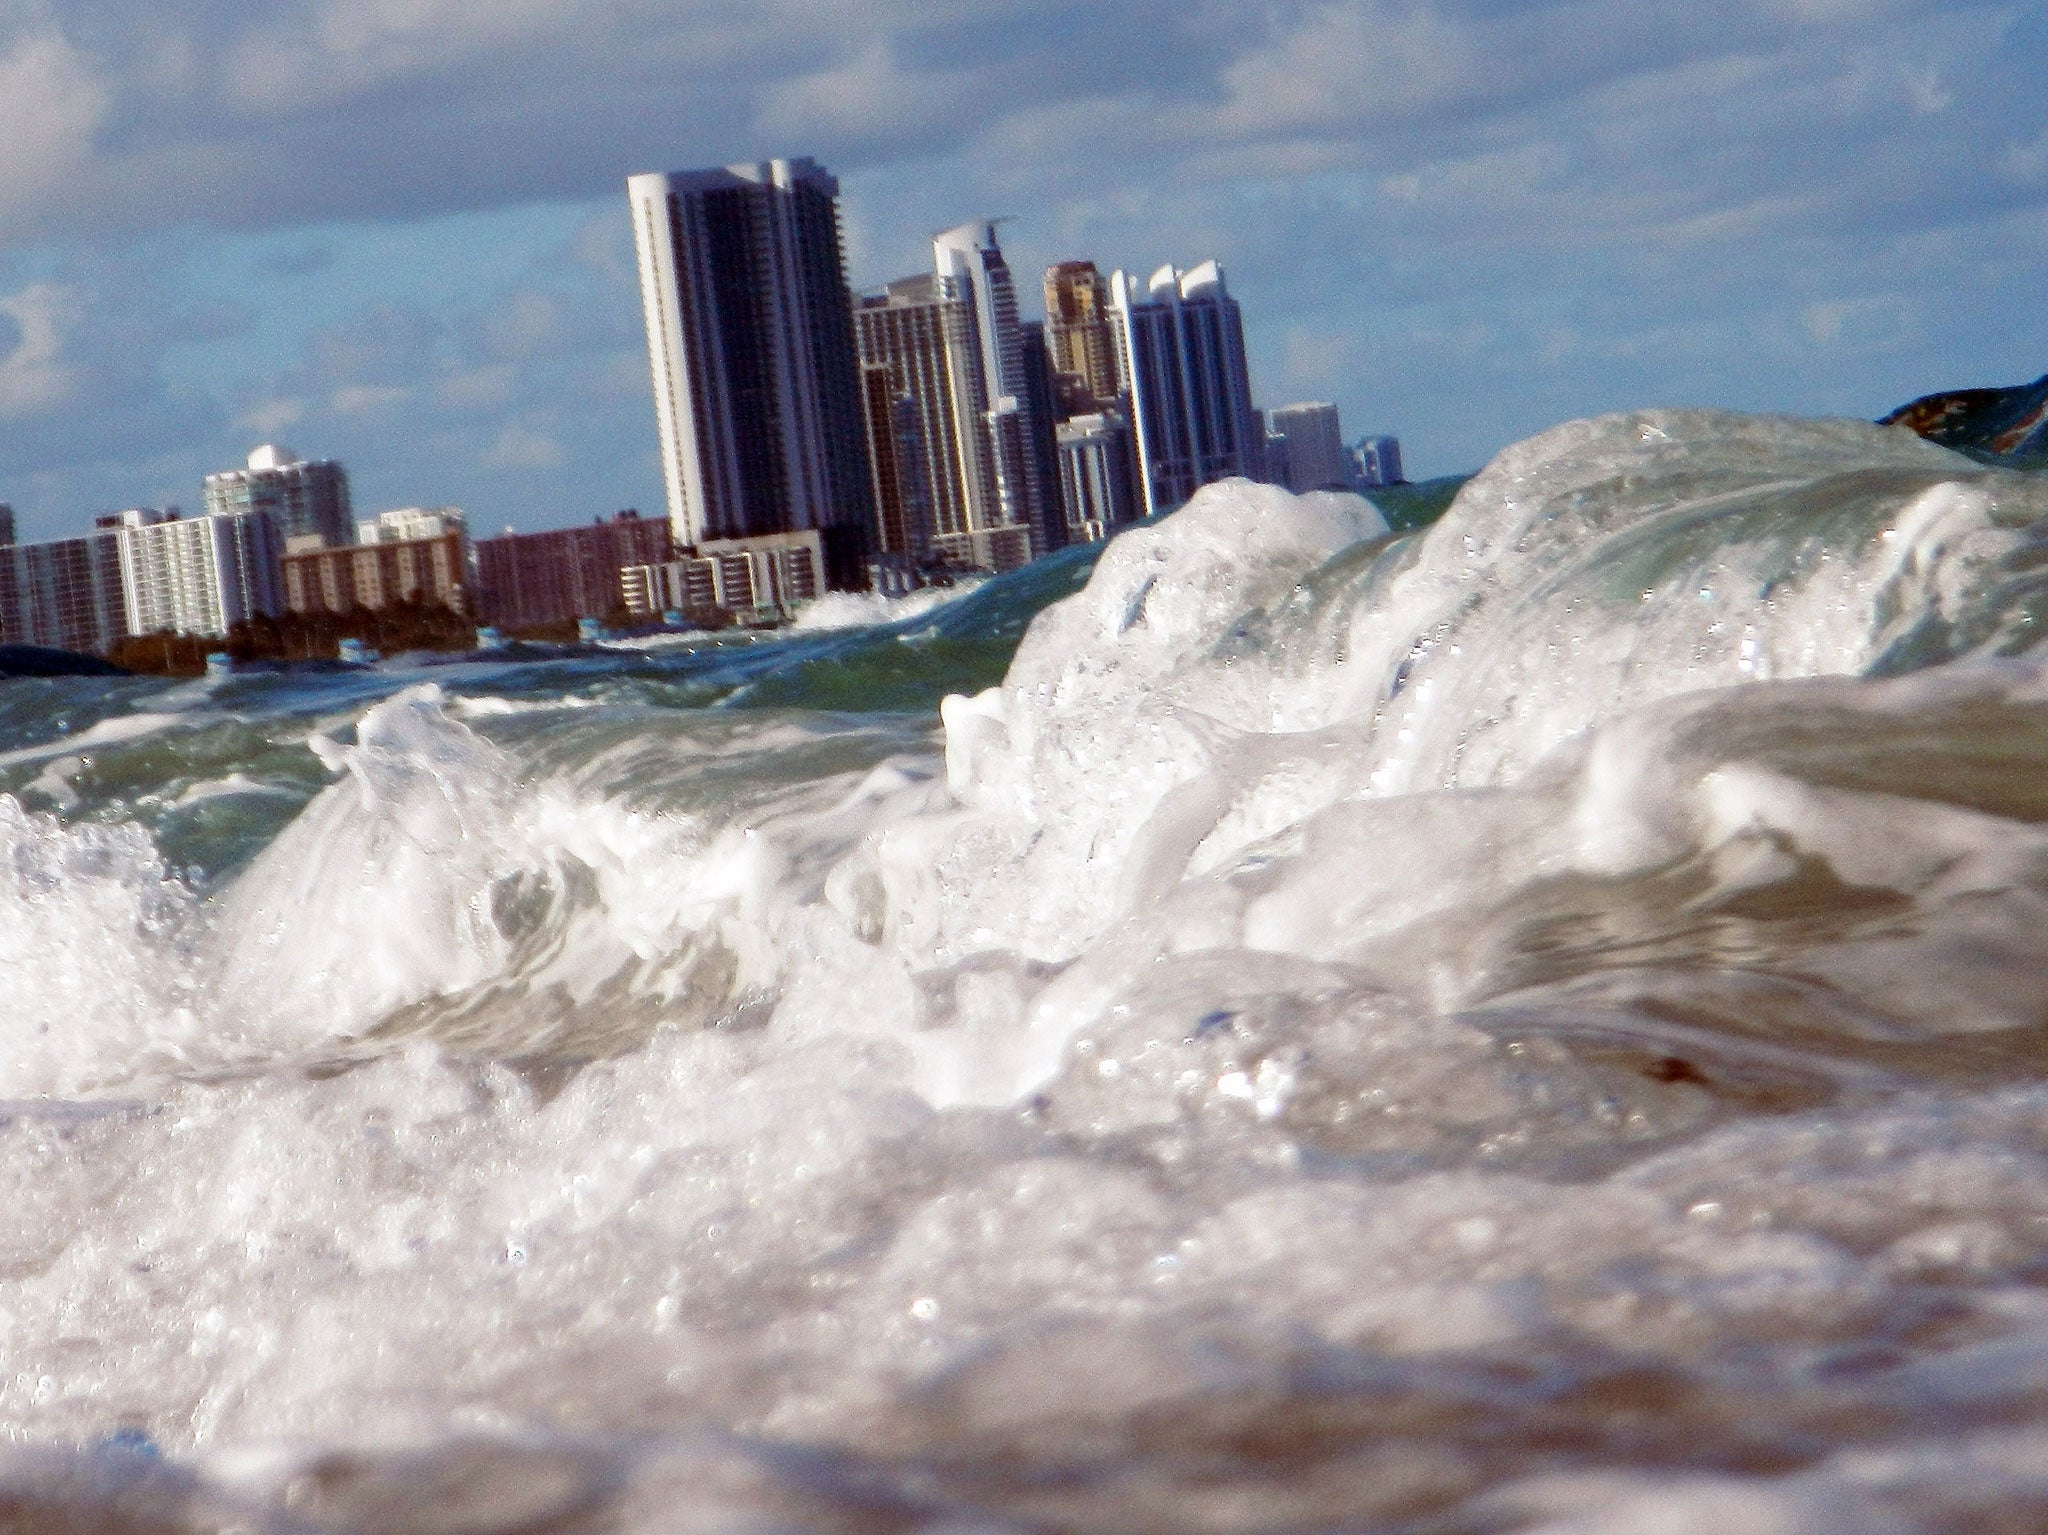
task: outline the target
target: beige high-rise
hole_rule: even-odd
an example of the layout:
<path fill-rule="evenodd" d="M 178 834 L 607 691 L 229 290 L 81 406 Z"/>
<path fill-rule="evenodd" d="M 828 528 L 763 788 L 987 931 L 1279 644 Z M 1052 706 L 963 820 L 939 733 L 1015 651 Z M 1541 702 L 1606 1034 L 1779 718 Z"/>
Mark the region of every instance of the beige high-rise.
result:
<path fill-rule="evenodd" d="M 1100 270 L 1090 261 L 1066 261 L 1045 269 L 1044 279 L 1047 345 L 1054 371 L 1079 378 L 1094 402 L 1112 401 L 1120 391 L 1115 342 L 1109 319 L 1108 288 Z"/>

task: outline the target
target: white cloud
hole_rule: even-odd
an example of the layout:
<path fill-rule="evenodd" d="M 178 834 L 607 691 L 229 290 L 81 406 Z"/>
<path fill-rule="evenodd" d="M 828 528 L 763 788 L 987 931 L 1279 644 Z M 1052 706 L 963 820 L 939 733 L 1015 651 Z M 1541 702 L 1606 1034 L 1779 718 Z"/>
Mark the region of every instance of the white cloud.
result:
<path fill-rule="evenodd" d="M 41 281 L 0 300 L 0 312 L 11 318 L 19 339 L 0 361 L 0 419 L 16 419 L 55 411 L 71 403 L 79 395 L 80 371 L 65 354 L 65 340 L 78 322 L 83 308 L 80 296 L 73 288 Z"/>
<path fill-rule="evenodd" d="M 349 384 L 335 389 L 330 400 L 330 408 L 338 415 L 356 415 L 388 410 L 404 403 L 412 396 L 413 390 L 407 385 L 383 385 Z"/>
<path fill-rule="evenodd" d="M 513 422 L 505 425 L 484 455 L 483 462 L 491 468 L 520 470 L 554 468 L 566 462 L 567 453 L 552 431 L 544 427 L 525 422 Z"/>
<path fill-rule="evenodd" d="M 109 94 L 82 54 L 53 27 L 43 26 L 8 38 L 0 30 L 0 147 L 0 229 L 48 210 L 66 188 L 90 163 L 96 133 L 108 110 Z"/>
<path fill-rule="evenodd" d="M 272 439 L 299 422 L 306 413 L 305 402 L 299 399 L 273 398 L 253 405 L 240 412 L 234 419 L 234 425 L 262 439 Z"/>
<path fill-rule="evenodd" d="M 821 70 L 767 86 L 754 122 L 760 136 L 794 144 L 820 139 L 902 141 L 961 120 L 975 100 L 980 80 L 973 70 L 950 70 L 913 74 L 900 68 L 886 40 L 875 39 Z"/>

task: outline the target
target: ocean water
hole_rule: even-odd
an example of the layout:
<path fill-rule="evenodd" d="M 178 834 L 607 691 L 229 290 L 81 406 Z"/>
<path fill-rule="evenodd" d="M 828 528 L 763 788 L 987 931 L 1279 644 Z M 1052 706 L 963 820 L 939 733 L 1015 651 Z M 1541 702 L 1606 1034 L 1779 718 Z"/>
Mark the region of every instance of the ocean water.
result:
<path fill-rule="evenodd" d="M 1399 535 L 1362 499 L 1223 484 L 1163 521 L 913 610 L 840 602 L 787 635 L 648 645 L 569 661 L 494 660 L 182 683 L 64 679 L 0 684 L 0 1499 L 9 1528 L 144 1531 L 834 1531 L 1999 1532 L 2048 1526 L 2048 598 L 2048 484 L 1863 424 L 1648 411 L 1565 425 L 1503 453 L 1431 527 Z"/>

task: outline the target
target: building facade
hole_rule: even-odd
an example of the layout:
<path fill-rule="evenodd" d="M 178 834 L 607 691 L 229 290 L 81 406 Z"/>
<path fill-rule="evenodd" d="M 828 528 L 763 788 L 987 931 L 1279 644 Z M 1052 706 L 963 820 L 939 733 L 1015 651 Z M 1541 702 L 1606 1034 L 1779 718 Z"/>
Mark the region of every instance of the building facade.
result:
<path fill-rule="evenodd" d="M 328 548 L 350 544 L 354 529 L 346 470 L 336 461 L 305 461 L 288 448 L 268 443 L 249 453 L 245 468 L 208 475 L 204 482 L 204 511 L 208 516 L 262 513 L 270 518 L 283 539 L 318 536 Z"/>
<path fill-rule="evenodd" d="M 284 544 L 277 524 L 265 512 L 217 513 L 188 519 L 171 512 L 135 508 L 113 518 L 128 631 L 138 636 L 165 632 L 186 635 L 224 637 L 232 626 L 259 614 L 274 615 L 282 611 L 281 564 Z"/>
<path fill-rule="evenodd" d="M 992 223 L 981 221 L 946 231 L 933 240 L 934 272 L 901 279 L 862 299 L 855 311 L 856 337 L 869 393 L 868 412 L 884 550 L 898 558 L 894 528 L 904 528 L 900 560 L 960 567 L 1008 570 L 1055 545 L 1061 525 L 1051 428 L 1051 394 L 1041 338 L 1018 320 L 1014 287 Z M 877 569 L 876 581 L 889 586 L 904 572 Z"/>
<path fill-rule="evenodd" d="M 82 653 L 105 654 L 128 630 L 117 538 L 113 530 L 101 528 L 85 536 L 28 545 L 0 544 L 0 642 L 45 646 Z"/>
<path fill-rule="evenodd" d="M 1047 268 L 1043 277 L 1046 343 L 1054 372 L 1078 382 L 1077 402 L 1085 400 L 1087 408 L 1070 414 L 1088 414 L 1113 401 L 1123 388 L 1118 371 L 1117 349 L 1109 315 L 1109 289 L 1099 269 L 1093 261 L 1066 261 Z"/>
<path fill-rule="evenodd" d="M 601 619 L 621 605 L 621 572 L 631 566 L 665 564 L 673 548 L 669 521 L 628 511 L 590 525 L 526 534 L 511 533 L 474 541 L 475 569 L 474 612 L 481 621 L 510 629 L 554 624 L 589 617 Z"/>
<path fill-rule="evenodd" d="M 1143 286 L 1121 269 L 1111 279 L 1111 316 L 1135 432 L 1141 496 L 1147 516 L 1178 506 L 1202 486 L 1231 476 L 1262 477 L 1264 432 L 1252 407 L 1241 315 L 1217 262 L 1207 261 L 1186 272 L 1164 265 Z"/>
<path fill-rule="evenodd" d="M 1137 489 L 1128 422 L 1114 410 L 1074 418 L 1059 425 L 1057 436 L 1067 543 L 1096 542 L 1144 514 Z"/>
<path fill-rule="evenodd" d="M 1013 280 L 999 244 L 994 221 L 979 219 L 940 233 L 933 240 L 934 274 L 941 286 L 966 301 L 980 353 L 982 404 L 999 511 L 985 526 L 1016 527 L 1043 533 L 1055 492 L 1044 476 L 1050 468 L 1049 455 L 1038 452 L 1039 423 L 1033 402 L 1036 392 L 1028 372 L 1026 339 L 1019 315 Z"/>
<path fill-rule="evenodd" d="M 1349 450 L 1354 483 L 1361 488 L 1374 488 L 1405 483 L 1399 441 L 1393 436 L 1371 436 L 1362 439 Z"/>
<path fill-rule="evenodd" d="M 824 589 L 824 554 L 819 534 L 815 530 L 736 541 L 714 541 L 680 552 L 679 557 L 662 563 L 628 567 L 620 576 L 625 608 L 638 618 L 672 612 L 701 616 L 722 612 L 751 620 L 783 618 Z"/>
<path fill-rule="evenodd" d="M 1055 426 L 1062 420 L 1045 328 L 1039 321 L 1020 324 L 1024 416 L 1025 450 L 1029 457 L 1038 500 L 1033 536 L 1037 554 L 1043 555 L 1068 542 Z"/>
<path fill-rule="evenodd" d="M 1319 489 L 1345 489 L 1353 485 L 1353 464 L 1343 442 L 1337 406 L 1321 402 L 1303 402 L 1275 408 L 1268 416 L 1266 442 L 1268 479 L 1298 494 Z"/>
<path fill-rule="evenodd" d="M 359 609 L 382 609 L 405 599 L 437 604 L 461 613 L 469 610 L 469 547 L 466 532 L 454 527 L 436 536 L 381 540 L 337 548 L 315 548 L 286 552 L 282 560 L 283 605 L 290 613 L 346 613 Z"/>
<path fill-rule="evenodd" d="M 452 532 L 467 533 L 466 517 L 460 508 L 449 506 L 428 508 L 412 507 L 382 512 L 376 518 L 356 522 L 356 543 L 367 544 L 440 538 Z"/>
<path fill-rule="evenodd" d="M 986 432 L 983 364 L 971 306 L 959 285 L 922 274 L 900 280 L 861 300 L 855 311 L 856 337 L 868 389 L 879 393 L 886 378 L 890 436 L 886 448 L 871 440 L 877 464 L 893 456 L 899 480 L 895 502 L 878 507 L 879 523 L 903 528 L 901 545 L 884 552 L 922 557 L 1002 518 L 994 466 Z M 873 422 L 882 402 L 871 397 L 868 419 Z"/>
<path fill-rule="evenodd" d="M 678 545 L 816 529 L 836 586 L 859 584 L 874 511 L 849 295 L 845 281 L 835 179 L 810 159 L 778 159 L 764 163 L 632 177 L 628 180 L 671 531 Z"/>

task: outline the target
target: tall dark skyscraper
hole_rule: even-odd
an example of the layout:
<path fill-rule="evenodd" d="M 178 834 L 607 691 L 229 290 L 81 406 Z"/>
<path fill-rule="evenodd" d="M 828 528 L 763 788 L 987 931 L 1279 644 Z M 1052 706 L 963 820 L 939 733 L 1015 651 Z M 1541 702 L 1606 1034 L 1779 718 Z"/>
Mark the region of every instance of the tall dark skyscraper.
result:
<path fill-rule="evenodd" d="M 674 538 L 680 545 L 814 529 L 822 534 L 833 585 L 861 585 L 874 516 L 860 382 L 837 211 L 838 182 L 810 159 L 779 159 L 763 163 L 629 178 L 628 189 L 634 224 L 667 500 Z"/>
<path fill-rule="evenodd" d="M 1264 431 L 1252 407 L 1241 315 L 1217 263 L 1209 260 L 1188 271 L 1162 266 L 1143 286 L 1122 270 L 1112 277 L 1110 315 L 1120 352 L 1120 371 L 1128 389 L 1140 470 L 1140 489 L 1147 516 L 1180 505 L 1202 486 L 1232 476 L 1260 479 L 1264 466 Z"/>

